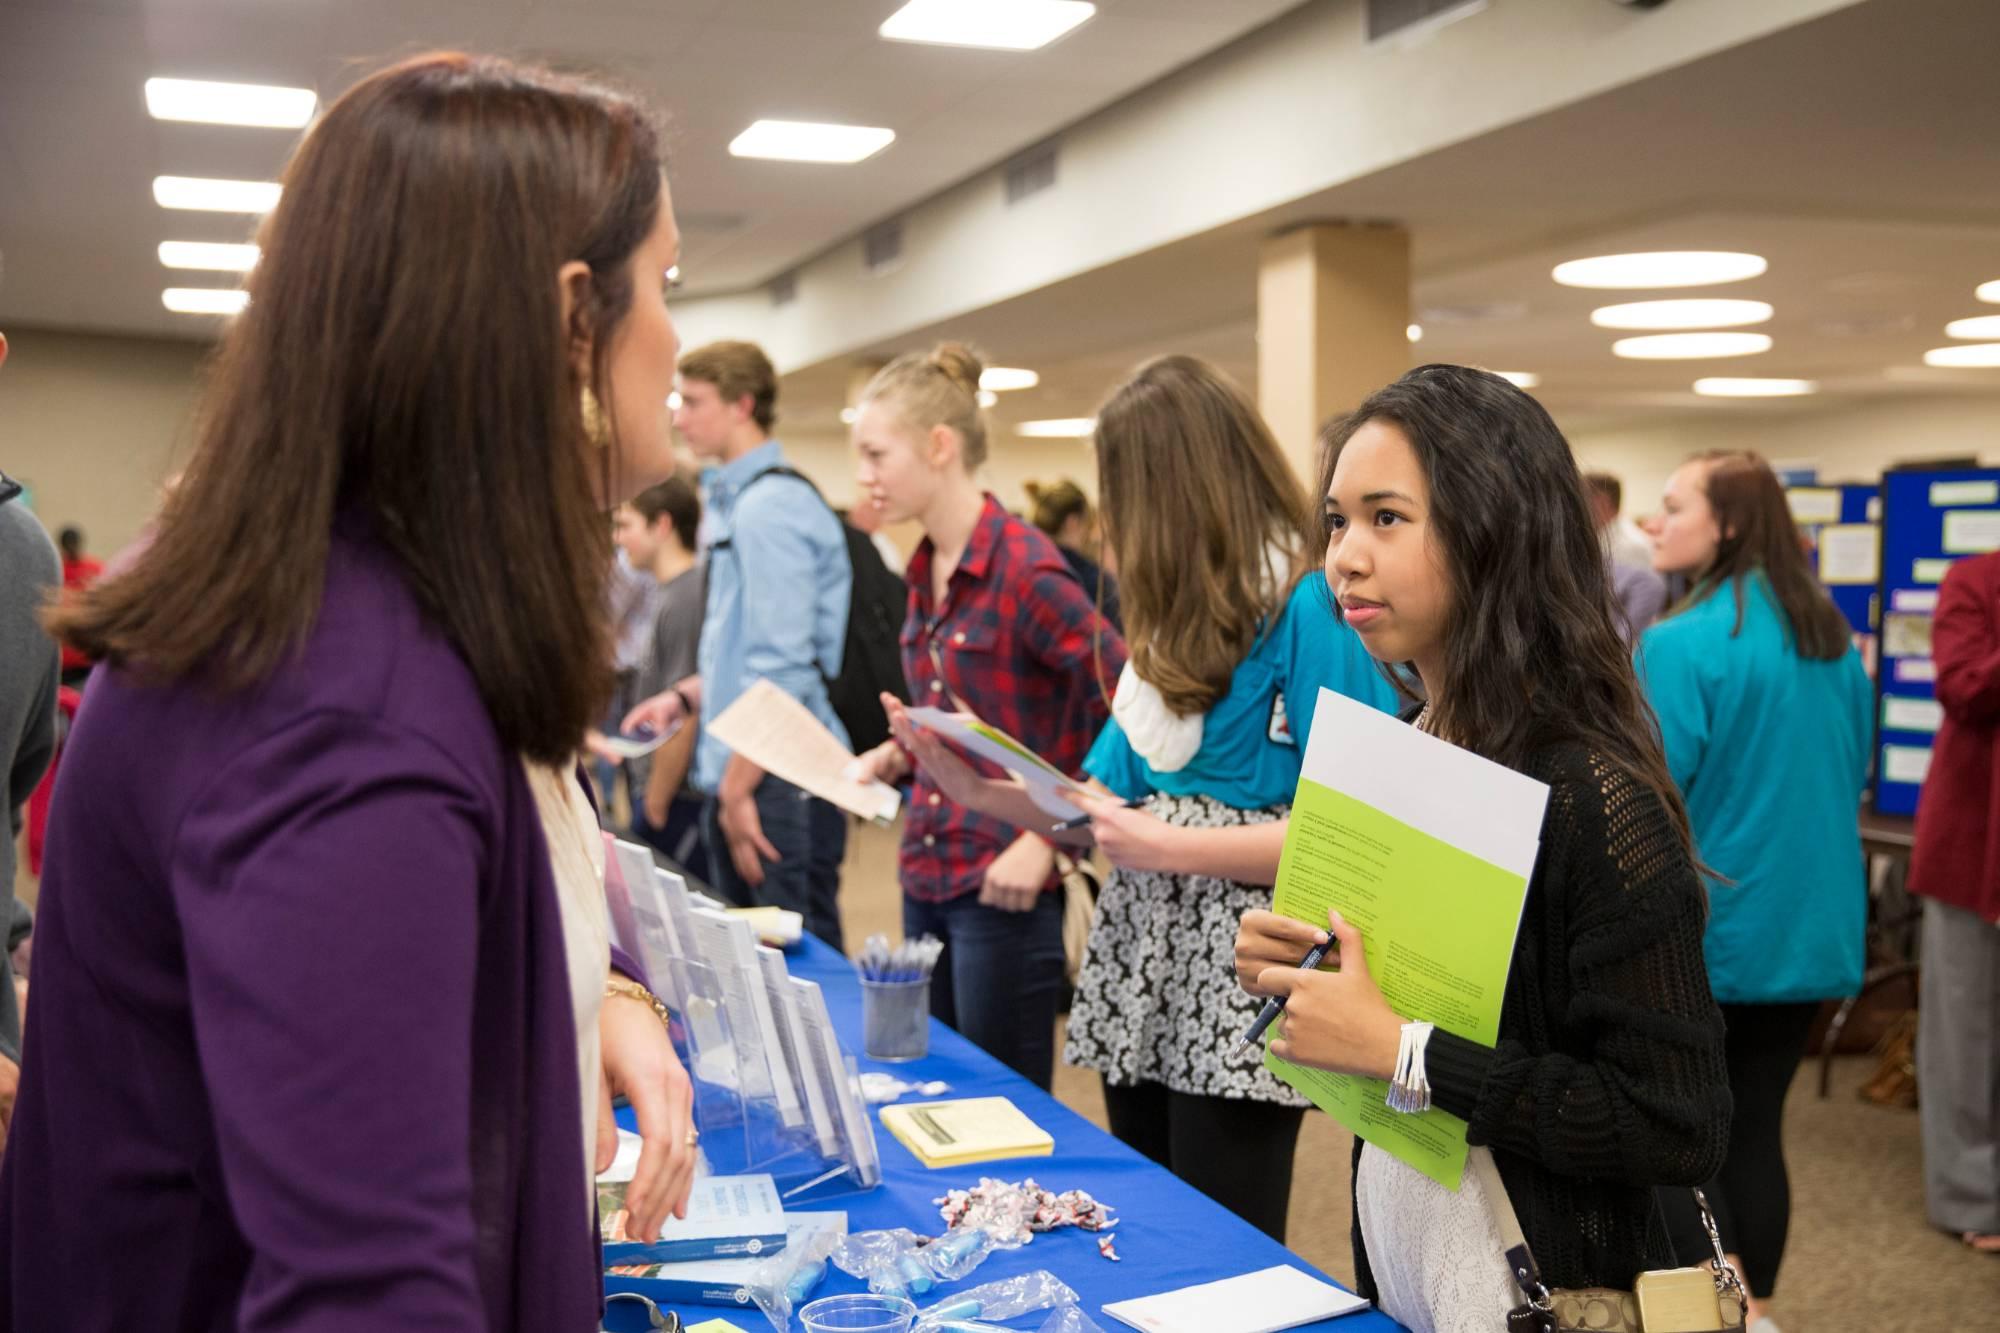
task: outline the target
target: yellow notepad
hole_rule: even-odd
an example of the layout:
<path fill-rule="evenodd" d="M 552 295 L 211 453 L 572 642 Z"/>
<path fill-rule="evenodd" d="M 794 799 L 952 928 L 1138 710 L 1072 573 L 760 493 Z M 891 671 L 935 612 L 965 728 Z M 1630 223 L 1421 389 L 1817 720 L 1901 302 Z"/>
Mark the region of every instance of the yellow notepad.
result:
<path fill-rule="evenodd" d="M 1016 1157 L 1047 1156 L 1053 1152 L 1053 1139 L 1003 1096 L 885 1106 L 880 1113 L 883 1125 L 928 1167 L 954 1166 Z"/>

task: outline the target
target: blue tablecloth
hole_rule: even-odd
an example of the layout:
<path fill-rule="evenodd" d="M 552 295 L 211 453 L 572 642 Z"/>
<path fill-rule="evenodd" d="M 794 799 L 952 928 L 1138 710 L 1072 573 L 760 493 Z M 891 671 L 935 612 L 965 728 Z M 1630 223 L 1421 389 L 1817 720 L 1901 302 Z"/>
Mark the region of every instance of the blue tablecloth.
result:
<path fill-rule="evenodd" d="M 1164 1169 L 1091 1124 L 938 1022 L 932 1021 L 929 1054 L 920 1061 L 884 1065 L 861 1058 L 861 993 L 851 964 L 811 936 L 786 954 L 792 974 L 820 983 L 844 1048 L 856 1054 L 861 1068 L 883 1070 L 911 1082 L 941 1080 L 951 1085 L 950 1097 L 1004 1095 L 1055 1138 L 1054 1155 L 932 1170 L 925 1167 L 875 1119 L 884 1180 L 876 1189 L 797 1206 L 812 1210 L 846 1210 L 851 1232 L 898 1226 L 936 1235 L 943 1225 L 934 1200 L 949 1188 L 970 1188 L 983 1176 L 1015 1181 L 1029 1177 L 1057 1192 L 1080 1188 L 1117 1211 L 1116 1263 L 1101 1257 L 1093 1234 L 1069 1228 L 1043 1234 L 1019 1250 L 995 1252 L 955 1290 L 1037 1269 L 1049 1269 L 1079 1293 L 1086 1313 L 1112 1333 L 1126 1327 L 1102 1313 L 1102 1305 L 1287 1263 L 1325 1279 L 1325 1274 Z M 1401 1327 L 1374 1310 L 1304 1327 L 1348 1333 L 1386 1333 Z M 770 1323 L 754 1310 L 723 1311 L 689 1306 L 681 1313 L 690 1325 L 719 1315 L 754 1333 L 766 1333 Z M 816 1296 L 864 1289 L 865 1285 L 831 1267 Z M 1011 1327 L 1033 1331 L 1048 1317 L 1044 1311 L 1005 1322 Z"/>

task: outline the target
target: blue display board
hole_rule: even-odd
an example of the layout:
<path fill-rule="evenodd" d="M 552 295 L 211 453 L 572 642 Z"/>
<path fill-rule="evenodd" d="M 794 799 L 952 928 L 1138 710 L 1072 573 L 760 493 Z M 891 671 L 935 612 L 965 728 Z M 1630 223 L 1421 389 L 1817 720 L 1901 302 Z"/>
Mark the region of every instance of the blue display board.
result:
<path fill-rule="evenodd" d="M 1879 814 L 1914 815 L 1942 710 L 1936 701 L 1930 635 L 1938 588 L 1951 564 L 1959 558 L 2000 548 L 2000 470 L 1890 471 L 1883 479 L 1877 735 L 1874 805 Z"/>
<path fill-rule="evenodd" d="M 1811 563 L 1833 601 L 1848 620 L 1872 672 L 1875 668 L 1874 637 L 1877 633 L 1880 574 L 1880 492 L 1877 486 L 1851 484 L 1833 486 L 1787 485 L 1787 498 L 1800 531 L 1809 544 Z"/>

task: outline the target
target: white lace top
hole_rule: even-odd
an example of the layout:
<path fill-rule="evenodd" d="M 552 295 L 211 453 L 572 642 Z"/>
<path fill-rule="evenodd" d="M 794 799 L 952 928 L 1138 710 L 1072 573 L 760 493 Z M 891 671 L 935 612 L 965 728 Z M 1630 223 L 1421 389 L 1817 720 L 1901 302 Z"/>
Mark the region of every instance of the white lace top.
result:
<path fill-rule="evenodd" d="M 523 760 L 549 849 L 561 918 L 573 1016 L 575 1021 L 586 1191 L 595 1208 L 595 1150 L 601 1057 L 598 1018 L 610 965 L 608 910 L 604 893 L 605 847 L 592 807 L 575 774 Z"/>
<path fill-rule="evenodd" d="M 1378 1291 L 1377 1307 L 1415 1333 L 1494 1333 L 1507 1327 L 1507 1314 L 1521 1302 L 1505 1260 L 1503 1243 L 1477 1173 L 1469 1164 L 1456 1194 L 1373 1144 L 1363 1145 L 1356 1182 L 1356 1206 L 1369 1266 Z"/>

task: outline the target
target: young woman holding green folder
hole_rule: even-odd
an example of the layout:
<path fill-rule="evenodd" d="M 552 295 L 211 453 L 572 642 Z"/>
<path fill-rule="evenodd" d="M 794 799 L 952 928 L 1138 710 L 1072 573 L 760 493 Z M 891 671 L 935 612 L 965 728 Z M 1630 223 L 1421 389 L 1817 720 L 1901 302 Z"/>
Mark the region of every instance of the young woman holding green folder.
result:
<path fill-rule="evenodd" d="M 1428 1081 L 1408 1090 L 1466 1121 L 1469 1143 L 1489 1148 L 1547 1286 L 1630 1288 L 1641 1270 L 1676 1266 L 1651 1190 L 1705 1181 L 1721 1162 L 1730 1118 L 1721 1024 L 1702 960 L 1704 901 L 1683 807 L 1615 625 L 1609 581 L 1570 447 L 1538 402 L 1497 376 L 1463 367 L 1424 366 L 1380 391 L 1329 432 L 1321 482 L 1327 540 L 1325 567 L 1344 620 L 1411 701 L 1415 726 L 1551 785 L 1541 847 L 1515 946 L 1497 1047 L 1488 1049 L 1441 1030 L 1412 1029 Z M 1504 1260 L 1497 1223 L 1474 1171 L 1452 1193 L 1385 1152 L 1356 1141 L 1354 1239 L 1359 1290 L 1412 1330 L 1493 1330 L 1522 1299 Z M 1261 911 L 1243 916 L 1236 945 L 1236 975 L 1251 995 L 1289 997 L 1271 1051 L 1297 1064 L 1388 1079 L 1395 1077 L 1406 1024 L 1428 1016 L 1395 1014 L 1366 970 L 1359 933 L 1336 917 L 1327 923 L 1343 966 L 1301 973 L 1298 960 L 1330 932 Z"/>

